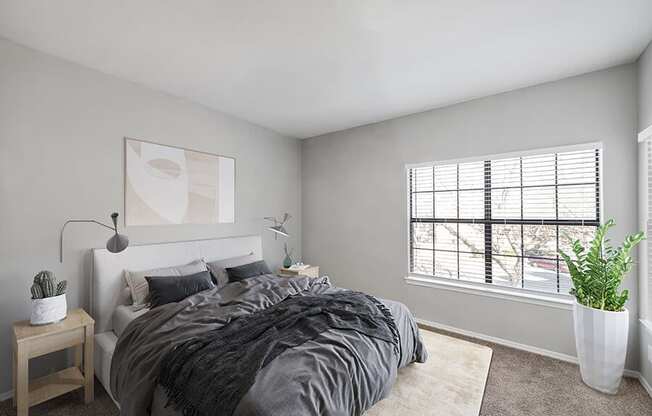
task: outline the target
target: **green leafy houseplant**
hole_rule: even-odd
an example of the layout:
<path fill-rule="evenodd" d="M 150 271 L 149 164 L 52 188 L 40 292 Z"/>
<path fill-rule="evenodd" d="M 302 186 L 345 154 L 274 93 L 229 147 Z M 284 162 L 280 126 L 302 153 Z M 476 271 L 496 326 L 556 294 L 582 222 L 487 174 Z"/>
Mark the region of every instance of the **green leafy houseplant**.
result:
<path fill-rule="evenodd" d="M 575 296 L 579 303 L 588 307 L 608 311 L 622 311 L 629 295 L 628 289 L 620 290 L 620 286 L 625 276 L 631 269 L 633 261 L 630 255 L 631 250 L 645 238 L 644 233 L 640 232 L 626 237 L 622 246 L 614 249 L 605 237 L 608 230 L 615 225 L 615 220 L 611 219 L 597 229 L 595 237 L 586 250 L 578 240 L 572 241 L 572 250 L 575 256 L 574 260 L 560 249 L 559 253 L 568 267 L 574 286 L 569 293 Z"/>

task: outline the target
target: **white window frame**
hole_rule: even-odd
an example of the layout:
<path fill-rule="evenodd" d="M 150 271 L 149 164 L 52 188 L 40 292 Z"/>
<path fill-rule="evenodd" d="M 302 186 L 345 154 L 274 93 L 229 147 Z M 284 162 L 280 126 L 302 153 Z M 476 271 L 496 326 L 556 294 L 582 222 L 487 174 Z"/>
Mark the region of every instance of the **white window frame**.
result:
<path fill-rule="evenodd" d="M 638 134 L 638 148 L 639 152 L 638 167 L 639 174 L 638 189 L 639 229 L 647 233 L 648 223 L 652 219 L 648 217 L 650 207 L 648 187 L 650 167 L 648 157 L 649 146 L 652 146 L 652 126 L 650 126 Z M 652 329 L 652 277 L 649 272 L 648 251 L 648 240 L 646 239 L 639 244 L 638 251 L 639 313 L 641 322 Z"/>
<path fill-rule="evenodd" d="M 598 149 L 600 150 L 599 171 L 599 198 L 598 202 L 600 207 L 599 217 L 600 223 L 604 223 L 603 185 L 603 147 L 602 142 L 590 142 L 586 143 L 496 154 L 426 162 L 405 164 L 404 169 L 405 196 L 406 252 L 406 275 L 403 280 L 410 285 L 433 288 L 495 298 L 568 310 L 572 309 L 574 298 L 568 294 L 540 292 L 521 288 L 512 288 L 505 286 L 499 286 L 488 283 L 479 283 L 461 280 L 455 280 L 411 272 L 410 267 L 410 229 L 411 225 L 409 208 L 410 204 L 410 197 L 409 170 L 414 168 L 465 163 L 508 158 L 531 156 L 542 154 Z"/>

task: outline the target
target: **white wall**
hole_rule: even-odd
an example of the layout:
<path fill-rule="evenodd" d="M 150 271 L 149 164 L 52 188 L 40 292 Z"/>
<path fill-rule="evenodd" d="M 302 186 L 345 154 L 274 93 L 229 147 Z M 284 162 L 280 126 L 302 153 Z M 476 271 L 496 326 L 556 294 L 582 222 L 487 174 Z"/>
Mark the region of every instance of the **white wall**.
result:
<path fill-rule="evenodd" d="M 109 236 L 103 228 L 86 224 L 74 224 L 66 232 L 65 264 L 58 264 L 58 233 L 63 222 L 70 218 L 92 218 L 109 222 L 109 214 L 115 210 L 123 214 L 123 137 L 127 136 L 236 157 L 236 224 L 130 227 L 124 230 L 133 244 L 262 233 L 265 257 L 275 267 L 283 261 L 282 241 L 263 231 L 263 216 L 280 215 L 286 211 L 294 216 L 288 227 L 296 237 L 289 241 L 296 251 L 300 250 L 301 207 L 300 202 L 300 146 L 297 140 L 286 138 L 263 128 L 179 99 L 72 64 L 0 39 L 0 393 L 10 390 L 10 326 L 13 321 L 28 318 L 30 313 L 29 288 L 33 275 L 41 269 L 52 269 L 60 279 L 68 279 L 68 301 L 70 307 L 87 306 L 89 273 L 88 248 L 103 246 Z M 63 363 L 55 358 L 35 361 L 38 372 Z"/>
<path fill-rule="evenodd" d="M 652 126 L 652 42 L 640 57 L 638 63 L 638 99 L 639 105 L 638 122 L 638 130 L 642 131 L 651 126 Z M 641 373 L 651 387 L 652 385 L 652 324 L 646 325 L 642 323 L 639 325 L 641 334 L 640 339 L 641 367 Z M 647 301 L 647 311 L 641 311 L 641 316 L 647 318 L 650 323 L 652 319 L 652 281 L 646 276 L 641 276 L 642 279 L 648 279 L 647 285 L 640 285 L 648 293 L 641 293 L 642 301 Z M 644 153 L 639 160 L 642 162 L 640 168 L 642 169 L 641 174 L 647 174 L 645 171 L 645 157 Z M 652 242 L 648 241 L 641 248 L 647 248 Z M 644 209 L 646 201 L 643 201 L 642 209 Z M 652 238 L 648 234 L 648 239 Z M 648 263 L 648 267 L 652 266 Z"/>
<path fill-rule="evenodd" d="M 571 311 L 437 289 L 407 285 L 403 279 L 407 272 L 407 245 L 405 164 L 467 157 L 588 142 L 602 142 L 604 146 L 604 200 L 605 218 L 614 217 L 618 224 L 611 236 L 616 242 L 637 228 L 636 186 L 637 162 L 636 132 L 637 128 L 636 65 L 626 65 L 602 71 L 472 101 L 448 107 L 305 140 L 302 145 L 303 254 L 305 263 L 317 264 L 339 284 L 404 302 L 420 318 L 569 355 L 575 355 Z M 631 293 L 628 306 L 632 320 L 627 368 L 638 369 L 637 285 L 635 272 L 624 283 Z"/>

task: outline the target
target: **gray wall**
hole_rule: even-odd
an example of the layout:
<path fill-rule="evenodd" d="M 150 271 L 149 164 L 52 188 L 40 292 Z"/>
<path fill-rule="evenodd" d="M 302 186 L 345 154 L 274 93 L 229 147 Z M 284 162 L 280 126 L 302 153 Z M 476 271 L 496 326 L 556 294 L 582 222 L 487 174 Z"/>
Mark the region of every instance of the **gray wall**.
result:
<path fill-rule="evenodd" d="M 282 241 L 263 231 L 263 216 L 290 212 L 294 217 L 288 227 L 295 237 L 289 241 L 296 251 L 301 248 L 300 146 L 297 140 L 286 138 L 263 128 L 179 99 L 72 64 L 0 39 L 0 393 L 10 390 L 10 326 L 12 321 L 28 318 L 30 312 L 29 287 L 33 275 L 41 269 L 52 269 L 60 279 L 69 279 L 69 307 L 86 306 L 88 301 L 89 266 L 87 261 L 89 248 L 102 246 L 109 235 L 102 228 L 85 224 L 72 225 L 66 232 L 65 264 L 58 262 L 58 231 L 67 218 L 92 218 L 108 221 L 111 211 L 123 211 L 123 137 L 128 136 L 232 156 L 237 159 L 236 224 L 131 227 L 125 230 L 133 244 L 262 233 L 265 257 L 273 265 L 278 266 L 283 259 Z M 55 358 L 36 361 L 36 373 L 63 364 Z"/>
<path fill-rule="evenodd" d="M 638 96 L 639 106 L 639 132 L 652 125 L 652 42 L 638 60 L 639 86 L 639 92 Z"/>
<path fill-rule="evenodd" d="M 639 110 L 639 117 L 638 130 L 642 131 L 652 125 L 652 42 L 640 57 L 638 63 L 638 74 L 639 88 L 638 92 Z M 641 373 L 646 380 L 648 384 L 652 386 L 652 326 L 647 326 L 641 323 L 640 326 L 640 333 Z M 652 287 L 648 287 L 648 311 L 646 316 L 649 322 L 652 318 L 652 299 L 649 294 L 652 294 Z M 643 164 L 641 169 L 645 169 Z M 648 246 L 652 243 L 648 241 Z M 647 281 L 651 283 L 652 279 Z M 648 267 L 652 266 L 648 263 Z"/>
<path fill-rule="evenodd" d="M 637 227 L 636 187 L 637 161 L 636 133 L 637 129 L 637 74 L 635 65 L 625 65 L 602 71 L 472 101 L 448 107 L 304 140 L 302 147 L 303 255 L 306 262 L 317 264 L 338 284 L 405 302 L 419 318 L 570 355 L 575 355 L 571 311 L 438 289 L 407 285 L 403 279 L 407 272 L 407 245 L 405 164 L 492 154 L 589 142 L 602 142 L 604 146 L 604 205 L 606 218 L 614 217 L 618 224 L 612 234 L 613 240 L 619 240 Z M 632 322 L 627 367 L 638 369 L 637 288 L 636 273 L 632 272 L 625 284 L 632 294 L 628 305 Z"/>

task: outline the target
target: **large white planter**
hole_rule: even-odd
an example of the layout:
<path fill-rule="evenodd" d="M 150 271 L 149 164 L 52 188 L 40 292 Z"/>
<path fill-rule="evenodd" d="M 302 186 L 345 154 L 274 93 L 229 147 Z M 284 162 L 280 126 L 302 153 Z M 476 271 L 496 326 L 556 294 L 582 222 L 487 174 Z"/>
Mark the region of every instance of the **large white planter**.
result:
<path fill-rule="evenodd" d="M 576 345 L 582 379 L 588 386 L 604 393 L 615 394 L 618 390 L 623 374 L 627 349 L 628 329 L 628 311 L 616 312 L 606 311 L 587 307 L 575 301 L 573 310 Z"/>
<path fill-rule="evenodd" d="M 60 321 L 66 318 L 67 314 L 67 303 L 65 294 L 62 295 L 32 300 L 32 308 L 30 322 L 33 325 L 43 325 Z"/>

